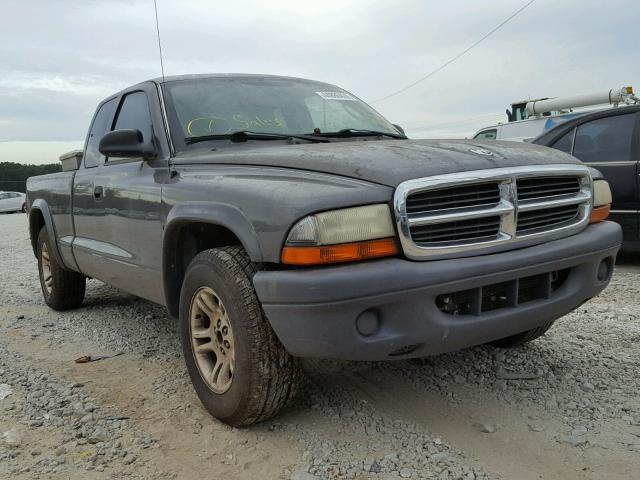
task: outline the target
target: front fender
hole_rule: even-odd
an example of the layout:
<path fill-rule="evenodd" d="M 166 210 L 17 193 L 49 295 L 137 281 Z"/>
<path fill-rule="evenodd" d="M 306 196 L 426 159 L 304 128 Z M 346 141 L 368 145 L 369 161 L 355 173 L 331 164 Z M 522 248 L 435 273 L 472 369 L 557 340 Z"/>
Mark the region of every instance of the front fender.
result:
<path fill-rule="evenodd" d="M 163 237 L 163 247 L 166 240 L 171 237 L 172 230 L 185 223 L 198 222 L 217 225 L 226 228 L 235 234 L 253 262 L 262 262 L 262 254 L 254 228 L 238 208 L 228 204 L 217 202 L 196 201 L 182 203 L 173 207 L 167 216 Z"/>
<path fill-rule="evenodd" d="M 280 263 L 281 251 L 288 232 L 294 223 L 305 216 L 321 211 L 375 203 L 389 203 L 394 191 L 388 187 L 343 177 L 310 171 L 268 167 L 224 166 L 207 164 L 182 166 L 171 183 L 163 186 L 163 200 L 168 207 L 167 214 L 171 217 L 204 217 L 205 223 L 212 223 L 214 218 L 235 234 L 242 243 L 253 261 L 265 263 Z"/>

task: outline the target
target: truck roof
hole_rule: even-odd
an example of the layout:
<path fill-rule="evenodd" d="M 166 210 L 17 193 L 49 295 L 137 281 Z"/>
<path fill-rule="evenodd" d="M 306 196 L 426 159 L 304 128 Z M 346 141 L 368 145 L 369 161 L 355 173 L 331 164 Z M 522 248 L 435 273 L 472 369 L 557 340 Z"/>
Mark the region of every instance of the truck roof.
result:
<path fill-rule="evenodd" d="M 99 103 L 101 104 L 112 98 L 139 87 L 146 83 L 151 82 L 160 85 L 160 84 L 184 80 L 214 78 L 250 78 L 279 79 L 285 79 L 309 82 L 330 84 L 329 82 L 325 82 L 297 77 L 276 75 L 264 74 L 236 73 L 208 73 L 206 74 L 186 74 L 152 78 L 129 86 L 114 93 L 104 99 Z"/>
<path fill-rule="evenodd" d="M 175 81 L 195 79 L 214 78 L 245 78 L 249 77 L 256 78 L 274 78 L 323 83 L 328 83 L 325 82 L 302 78 L 297 77 L 276 75 L 264 74 L 238 73 L 209 73 L 207 74 L 195 74 L 175 75 L 162 77 L 158 77 L 148 80 L 158 84 L 171 82 Z"/>

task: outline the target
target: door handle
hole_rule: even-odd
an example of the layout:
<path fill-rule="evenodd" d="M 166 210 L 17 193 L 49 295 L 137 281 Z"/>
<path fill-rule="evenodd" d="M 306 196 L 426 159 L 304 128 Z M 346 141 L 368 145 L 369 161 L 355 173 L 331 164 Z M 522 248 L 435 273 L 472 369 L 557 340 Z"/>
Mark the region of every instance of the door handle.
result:
<path fill-rule="evenodd" d="M 97 199 L 101 199 L 103 195 L 103 187 L 101 186 L 98 186 L 94 187 L 94 198 Z"/>

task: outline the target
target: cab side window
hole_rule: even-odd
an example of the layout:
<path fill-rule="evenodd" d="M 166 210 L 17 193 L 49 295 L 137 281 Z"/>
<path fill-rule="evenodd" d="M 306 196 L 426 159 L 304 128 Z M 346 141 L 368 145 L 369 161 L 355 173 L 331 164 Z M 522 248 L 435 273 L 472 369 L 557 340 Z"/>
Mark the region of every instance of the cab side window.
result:
<path fill-rule="evenodd" d="M 573 155 L 585 162 L 604 162 L 627 161 L 631 160 L 631 154 L 633 135 L 636 119 L 636 114 L 624 114 L 598 119 L 578 126 L 574 142 Z"/>
<path fill-rule="evenodd" d="M 100 141 L 109 128 L 116 105 L 116 99 L 114 98 L 103 104 L 97 112 L 90 130 L 84 155 L 84 164 L 85 168 L 95 167 L 102 163 L 104 158 L 98 149 Z"/>
<path fill-rule="evenodd" d="M 150 142 L 152 133 L 151 120 L 149 106 L 145 92 L 138 91 L 125 95 L 121 103 L 117 116 L 113 130 L 128 129 L 136 129 L 141 132 L 145 143 Z"/>

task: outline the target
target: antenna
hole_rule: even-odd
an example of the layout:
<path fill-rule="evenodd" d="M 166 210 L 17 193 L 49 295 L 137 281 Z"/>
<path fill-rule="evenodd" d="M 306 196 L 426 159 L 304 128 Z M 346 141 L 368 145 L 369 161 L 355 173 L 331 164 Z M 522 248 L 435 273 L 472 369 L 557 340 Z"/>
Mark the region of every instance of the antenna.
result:
<path fill-rule="evenodd" d="M 158 17 L 158 15 L 157 0 L 154 0 L 155 17 L 156 23 L 157 34 L 159 53 L 161 68 L 162 78 L 164 84 L 165 79 L 163 62 L 163 58 L 161 42 L 159 26 Z"/>

